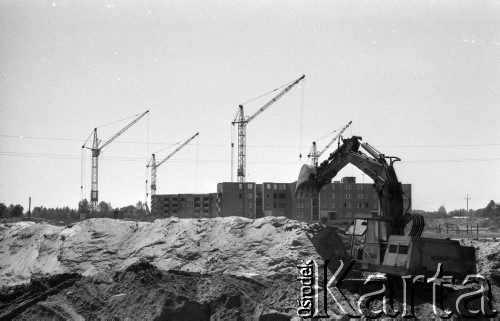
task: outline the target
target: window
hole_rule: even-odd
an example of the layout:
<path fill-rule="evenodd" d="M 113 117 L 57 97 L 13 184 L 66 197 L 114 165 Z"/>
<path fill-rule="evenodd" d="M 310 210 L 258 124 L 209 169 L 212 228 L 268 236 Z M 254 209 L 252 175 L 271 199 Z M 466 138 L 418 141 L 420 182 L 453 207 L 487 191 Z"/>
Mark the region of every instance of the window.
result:
<path fill-rule="evenodd" d="M 363 199 L 363 194 L 357 194 L 357 198 L 359 199 Z"/>
<path fill-rule="evenodd" d="M 362 190 L 363 189 L 363 185 L 358 185 L 357 188 L 358 190 Z"/>
<path fill-rule="evenodd" d="M 352 217 L 352 213 L 350 212 L 346 212 L 345 217 Z"/>
<path fill-rule="evenodd" d="M 360 209 L 360 203 L 356 203 L 358 209 L 359 207 Z"/>
<path fill-rule="evenodd" d="M 275 203 L 273 203 L 273 208 L 277 208 L 277 204 Z"/>
<path fill-rule="evenodd" d="M 335 199 L 335 193 L 332 193 L 332 199 Z"/>
<path fill-rule="evenodd" d="M 408 252 L 408 246 L 403 245 L 399 245 L 398 253 L 401 254 L 407 254 Z"/>
<path fill-rule="evenodd" d="M 365 208 L 368 208 L 369 207 L 369 203 L 367 201 L 365 204 Z"/>
<path fill-rule="evenodd" d="M 253 184 L 247 184 L 247 188 L 249 189 L 253 189 Z"/>
<path fill-rule="evenodd" d="M 279 190 L 285 190 L 286 189 L 285 184 L 280 184 L 279 188 L 281 189 Z"/>
<path fill-rule="evenodd" d="M 345 194 L 345 198 L 347 199 L 351 199 L 351 194 Z"/>
<path fill-rule="evenodd" d="M 337 218 L 337 213 L 335 212 L 329 212 L 328 215 L 328 219 L 331 220 L 336 220 Z"/>
<path fill-rule="evenodd" d="M 389 253 L 397 253 L 397 245 L 393 244 L 392 243 L 389 247 Z"/>
<path fill-rule="evenodd" d="M 266 198 L 271 198 L 271 194 L 266 194 Z"/>
<path fill-rule="evenodd" d="M 378 204 L 377 203 L 373 203 L 373 208 L 378 208 Z"/>
<path fill-rule="evenodd" d="M 239 195 L 239 199 L 242 199 L 242 193 L 237 194 Z"/>
<path fill-rule="evenodd" d="M 253 198 L 253 193 L 247 193 L 247 197 L 249 198 Z"/>
<path fill-rule="evenodd" d="M 348 203 L 348 208 L 352 208 L 352 203 Z"/>
<path fill-rule="evenodd" d="M 277 184 L 274 184 L 274 190 L 277 190 Z"/>
<path fill-rule="evenodd" d="M 347 203 L 344 203 L 344 208 L 347 208 Z"/>
<path fill-rule="evenodd" d="M 347 190 L 351 190 L 351 185 L 353 184 L 346 184 L 346 188 Z"/>
<path fill-rule="evenodd" d="M 280 199 L 285 199 L 286 197 L 287 196 L 283 193 L 280 193 L 279 196 Z"/>
<path fill-rule="evenodd" d="M 279 203 L 279 208 L 285 208 L 285 204 L 283 203 Z"/>
<path fill-rule="evenodd" d="M 238 184 L 239 189 L 241 190 L 243 188 L 243 184 L 239 183 L 241 184 Z"/>
<path fill-rule="evenodd" d="M 266 189 L 271 189 L 271 184 L 266 184 Z"/>
<path fill-rule="evenodd" d="M 252 208 L 252 203 L 249 203 L 249 208 Z"/>
<path fill-rule="evenodd" d="M 335 208 L 335 204 L 336 203 L 332 202 L 332 206 L 330 207 Z"/>

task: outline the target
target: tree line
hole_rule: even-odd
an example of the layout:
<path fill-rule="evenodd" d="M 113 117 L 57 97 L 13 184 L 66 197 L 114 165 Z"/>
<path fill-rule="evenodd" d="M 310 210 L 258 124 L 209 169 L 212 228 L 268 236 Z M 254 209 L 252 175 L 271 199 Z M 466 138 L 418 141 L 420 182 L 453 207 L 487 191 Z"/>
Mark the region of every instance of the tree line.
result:
<path fill-rule="evenodd" d="M 23 215 L 24 207 L 18 204 L 14 205 L 15 204 L 10 204 L 9 206 L 5 206 L 7 205 L 3 203 L 0 203 L 0 218 L 16 217 L 20 217 Z"/>
<path fill-rule="evenodd" d="M 496 204 L 494 200 L 490 200 L 484 208 L 480 208 L 475 210 L 471 209 L 468 210 L 463 208 L 450 211 L 450 212 L 447 211 L 444 205 L 440 206 L 437 211 L 418 211 L 420 210 L 413 211 L 421 214 L 425 217 L 433 218 L 437 218 L 458 217 L 463 216 L 481 218 L 486 218 L 495 219 L 500 218 L 500 202 Z"/>
<path fill-rule="evenodd" d="M 90 214 L 91 212 L 90 205 L 88 201 L 85 199 L 79 202 L 77 209 L 71 208 L 67 206 L 63 207 L 49 208 L 42 206 L 35 206 L 30 213 L 32 219 L 40 219 L 67 222 L 79 220 L 81 213 Z M 92 217 L 127 218 L 139 218 L 146 217 L 147 213 L 145 209 L 145 204 L 139 201 L 135 204 L 120 208 L 115 208 L 108 202 L 101 201 L 98 205 L 97 208 Z M 11 218 L 20 218 L 29 214 L 24 211 L 24 206 L 11 204 L 8 207 L 5 203 L 0 203 L 0 219 Z"/>

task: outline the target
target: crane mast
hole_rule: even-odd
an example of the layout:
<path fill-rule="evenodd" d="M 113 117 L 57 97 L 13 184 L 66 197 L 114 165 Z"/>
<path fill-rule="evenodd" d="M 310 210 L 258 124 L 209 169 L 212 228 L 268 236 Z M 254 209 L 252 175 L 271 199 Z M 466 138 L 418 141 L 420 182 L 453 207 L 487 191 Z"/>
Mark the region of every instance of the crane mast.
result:
<path fill-rule="evenodd" d="M 316 142 L 313 142 L 310 152 L 307 156 L 312 159 L 311 160 L 311 165 L 316 166 L 318 166 L 318 160 L 321 155 L 327 150 L 331 147 L 331 146 L 344 132 L 352 123 L 352 121 L 351 121 L 345 125 L 339 132 L 336 136 L 334 136 L 330 142 L 326 145 L 324 149 L 318 152 Z"/>
<path fill-rule="evenodd" d="M 303 75 L 288 85 L 279 93 L 275 96 L 258 110 L 254 114 L 247 118 L 245 118 L 244 108 L 243 105 L 239 105 L 239 110 L 234 119 L 232 125 L 238 124 L 238 158 L 237 181 L 240 182 L 245 182 L 246 178 L 246 125 L 252 120 L 263 112 L 278 100 L 285 94 L 289 91 L 303 79 L 306 77 Z"/>
<path fill-rule="evenodd" d="M 92 211 L 96 211 L 98 202 L 98 158 L 101 154 L 101 150 L 113 141 L 138 121 L 149 112 L 149 110 L 139 115 L 132 121 L 104 143 L 100 145 L 101 140 L 98 139 L 97 132 L 97 128 L 94 128 L 93 135 L 93 143 L 91 148 L 85 146 L 86 141 L 82 147 L 83 148 L 91 149 L 92 155 L 91 182 L 90 205 Z"/>
<path fill-rule="evenodd" d="M 193 140 L 195 137 L 199 135 L 199 133 L 196 133 L 196 134 L 192 136 L 185 141 L 178 147 L 168 155 L 161 161 L 158 163 L 156 163 L 156 158 L 155 154 L 152 154 L 152 157 L 150 161 L 146 166 L 151 168 L 151 186 L 150 184 L 151 192 L 151 198 L 156 195 L 157 181 L 157 168 L 174 155 Z M 153 211 L 155 210 L 152 207 Z"/>

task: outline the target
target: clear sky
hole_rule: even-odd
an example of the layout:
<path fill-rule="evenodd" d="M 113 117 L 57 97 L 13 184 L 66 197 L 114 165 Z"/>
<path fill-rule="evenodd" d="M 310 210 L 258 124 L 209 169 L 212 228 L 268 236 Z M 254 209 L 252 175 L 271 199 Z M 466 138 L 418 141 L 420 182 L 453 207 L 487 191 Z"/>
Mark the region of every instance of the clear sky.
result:
<path fill-rule="evenodd" d="M 105 1 L 17 1 L 0 0 L 0 203 L 21 203 L 26 209 L 31 195 L 34 206 L 77 206 L 81 191 L 81 145 L 94 128 L 150 109 L 150 114 L 101 151 L 99 172 L 99 198 L 119 207 L 145 200 L 146 164 L 152 151 L 161 159 L 174 148 L 174 144 L 200 131 L 199 137 L 158 169 L 158 193 L 215 192 L 217 182 L 230 181 L 231 125 L 238 104 L 305 75 L 305 80 L 247 126 L 247 181 L 290 182 L 296 180 L 300 167 L 299 153 L 308 154 L 311 142 L 353 120 L 345 135 L 358 135 L 385 154 L 399 156 L 402 160 L 396 168 L 400 181 L 413 184 L 413 205 L 414 209 L 435 210 L 443 203 L 448 210 L 465 207 L 465 196 L 470 194 L 470 208 L 484 207 L 490 199 L 500 202 L 500 1 Z M 125 125 L 127 121 L 98 128 L 99 137 L 104 141 Z M 84 193 L 87 198 L 90 191 L 90 152 L 85 151 Z M 361 181 L 369 181 L 356 168 L 348 167 L 339 176 L 354 175 Z M 253 114 L 271 95 L 245 106 L 247 114 Z M 317 143 L 324 146 L 329 138 L 323 138 Z"/>

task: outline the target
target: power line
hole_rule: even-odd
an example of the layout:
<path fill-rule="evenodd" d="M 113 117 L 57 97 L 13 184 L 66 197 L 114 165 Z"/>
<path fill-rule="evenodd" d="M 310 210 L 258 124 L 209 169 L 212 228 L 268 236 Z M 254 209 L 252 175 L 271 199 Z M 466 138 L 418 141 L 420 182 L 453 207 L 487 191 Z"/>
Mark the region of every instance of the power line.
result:
<path fill-rule="evenodd" d="M 477 158 L 455 159 L 413 160 L 409 160 L 403 161 L 403 164 L 412 163 L 419 163 L 423 164 L 428 163 L 453 163 L 476 162 L 500 161 L 500 157 L 490 157 L 488 158 Z M 31 153 L 21 152 L 10 152 L 0 151 L 0 156 L 27 157 L 52 158 L 71 159 L 81 159 L 81 156 L 76 155 L 64 154 Z M 194 163 L 198 162 L 203 163 L 223 163 L 225 164 L 230 163 L 230 159 L 172 159 L 171 162 L 190 163 Z M 101 160 L 120 161 L 126 161 L 147 162 L 147 157 L 107 157 L 102 157 Z M 285 161 L 287 160 L 261 160 L 257 161 L 251 161 L 251 163 L 256 164 L 296 164 L 296 160 Z"/>
<path fill-rule="evenodd" d="M 479 144 L 447 144 L 425 145 L 383 145 L 377 146 L 383 148 L 456 148 L 479 147 L 496 146 L 500 146 L 500 143 L 481 143 Z M 10 138 L 40 140 L 65 141 L 72 142 L 81 142 L 81 139 L 66 138 L 48 137 L 34 136 L 14 135 L 10 135 L 0 134 L 0 137 L 6 138 Z M 296 148 L 301 146 L 295 145 L 247 145 L 247 147 L 270 148 Z M 140 144 L 147 145 L 148 143 L 147 141 L 122 141 L 118 140 L 114 143 L 129 144 Z M 226 144 L 199 144 L 199 146 L 214 147 L 222 147 L 226 148 L 229 146 Z M 160 145 L 174 145 L 179 143 L 177 142 L 149 142 L 148 144 Z"/>

